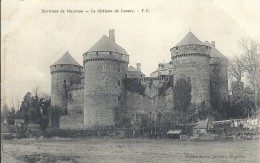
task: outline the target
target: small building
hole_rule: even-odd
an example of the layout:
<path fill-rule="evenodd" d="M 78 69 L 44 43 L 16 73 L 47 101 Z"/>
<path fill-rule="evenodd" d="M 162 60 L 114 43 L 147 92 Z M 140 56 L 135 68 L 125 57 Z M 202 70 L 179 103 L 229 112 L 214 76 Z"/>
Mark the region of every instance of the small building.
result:
<path fill-rule="evenodd" d="M 180 139 L 182 131 L 180 130 L 169 130 L 167 133 L 167 134 L 170 140 L 171 139 Z"/>
<path fill-rule="evenodd" d="M 132 66 L 128 67 L 127 78 L 143 78 L 146 76 L 144 75 L 146 74 L 142 73 L 141 68 L 141 64 L 139 63 L 137 63 L 137 68 L 136 68 Z"/>
<path fill-rule="evenodd" d="M 193 134 L 207 134 L 209 127 L 209 123 L 210 123 L 208 119 L 200 121 L 197 123 L 197 124 L 193 129 Z"/>
<path fill-rule="evenodd" d="M 152 77 L 158 77 L 162 75 L 172 75 L 173 73 L 172 63 L 171 61 L 167 63 L 160 63 L 158 64 L 158 68 L 153 72 L 149 75 Z"/>
<path fill-rule="evenodd" d="M 38 123 L 28 123 L 28 124 L 27 128 L 31 130 L 39 130 L 40 126 Z"/>
<path fill-rule="evenodd" d="M 25 122 L 24 118 L 15 118 L 15 125 L 19 127 L 21 127 Z"/>

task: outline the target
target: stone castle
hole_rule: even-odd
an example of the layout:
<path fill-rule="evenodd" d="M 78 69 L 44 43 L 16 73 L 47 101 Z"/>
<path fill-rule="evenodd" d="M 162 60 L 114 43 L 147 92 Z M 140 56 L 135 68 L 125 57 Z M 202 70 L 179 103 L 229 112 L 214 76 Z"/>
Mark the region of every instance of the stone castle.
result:
<path fill-rule="evenodd" d="M 61 107 L 65 113 L 53 127 L 70 128 L 77 128 L 82 127 L 92 129 L 98 127 L 103 127 L 112 126 L 116 127 L 129 126 L 133 128 L 134 124 L 144 125 L 150 117 L 151 120 L 168 119 L 168 122 L 181 123 L 181 116 L 174 106 L 174 97 L 177 96 L 174 92 L 174 88 L 178 80 L 183 79 L 190 83 L 191 93 L 190 108 L 194 111 L 203 109 L 212 112 L 217 112 L 223 102 L 228 100 L 228 76 L 227 72 L 228 66 L 228 59 L 220 52 L 215 47 L 215 42 L 201 42 L 191 31 L 176 45 L 170 49 L 171 55 L 171 60 L 169 63 L 159 64 L 159 68 L 152 73 L 150 77 L 146 77 L 141 71 L 141 64 L 137 63 L 137 69 L 132 66 L 128 67 L 129 61 L 129 55 L 126 50 L 118 45 L 115 41 L 115 30 L 109 30 L 109 37 L 103 35 L 87 52 L 83 54 L 83 67 L 67 52 L 56 62 L 50 67 L 52 77 L 51 84 L 51 105 Z M 187 115 L 182 116 L 187 117 Z"/>

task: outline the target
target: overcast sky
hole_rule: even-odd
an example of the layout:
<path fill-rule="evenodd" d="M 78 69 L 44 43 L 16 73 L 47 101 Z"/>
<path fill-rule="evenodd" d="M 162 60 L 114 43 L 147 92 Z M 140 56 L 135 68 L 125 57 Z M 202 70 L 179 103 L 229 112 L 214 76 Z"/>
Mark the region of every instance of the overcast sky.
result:
<path fill-rule="evenodd" d="M 238 47 L 238 40 L 244 37 L 260 38 L 260 0 L 159 0 L 143 0 L 140 4 L 140 0 L 132 1 L 111 0 L 107 1 L 103 0 L 80 0 L 76 1 L 72 0 L 47 0 L 43 1 L 33 0 L 2 0 L 1 35 L 1 100 L 6 101 L 11 107 L 12 101 L 17 108 L 17 101 L 22 99 L 26 92 L 31 91 L 38 86 L 41 90 L 50 94 L 51 78 L 49 66 L 56 61 L 67 51 L 82 65 L 83 59 L 82 54 L 86 52 L 90 47 L 98 41 L 103 34 L 108 35 L 108 29 L 115 29 L 116 38 L 116 42 L 128 52 L 130 56 L 130 61 L 129 66 L 136 66 L 136 63 L 141 63 L 143 72 L 148 76 L 157 68 L 159 62 L 170 62 L 170 49 L 175 45 L 191 30 L 201 41 L 216 41 L 216 46 L 226 57 L 230 58 L 241 53 Z M 94 14 L 88 13 L 80 14 L 42 13 L 42 9 L 48 10 L 75 9 L 81 10 L 100 9 L 131 9 L 135 10 L 150 9 L 150 13 L 98 13 Z"/>

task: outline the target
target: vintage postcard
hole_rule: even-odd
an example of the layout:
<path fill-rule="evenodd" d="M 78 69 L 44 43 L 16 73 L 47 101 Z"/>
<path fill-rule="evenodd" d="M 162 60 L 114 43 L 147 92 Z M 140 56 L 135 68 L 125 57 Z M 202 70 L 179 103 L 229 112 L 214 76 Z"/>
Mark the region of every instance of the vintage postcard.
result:
<path fill-rule="evenodd" d="M 260 140 L 260 0 L 164 0 L 138 0 L 77 0 L 1 0 L 1 162 L 71 162 L 75 163 L 96 162 L 242 162 L 260 162 Z"/>

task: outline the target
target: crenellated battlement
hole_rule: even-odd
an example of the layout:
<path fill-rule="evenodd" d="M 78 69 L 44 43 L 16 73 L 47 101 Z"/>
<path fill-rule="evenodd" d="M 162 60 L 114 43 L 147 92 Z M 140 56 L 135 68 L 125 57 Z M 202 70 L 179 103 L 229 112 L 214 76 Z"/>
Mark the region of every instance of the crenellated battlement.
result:
<path fill-rule="evenodd" d="M 54 65 L 50 66 L 50 70 L 51 74 L 56 73 L 71 73 L 82 74 L 83 72 L 83 67 L 81 66 L 76 65 L 64 64 L 57 64 L 59 65 Z"/>
<path fill-rule="evenodd" d="M 168 76 L 154 77 L 150 77 L 140 78 L 139 80 L 142 82 L 149 82 L 152 81 L 150 82 L 155 81 L 168 81 L 172 79 L 172 75 L 166 75 Z"/>
<path fill-rule="evenodd" d="M 170 50 L 171 52 L 171 57 L 173 61 L 175 58 L 182 57 L 197 56 L 202 57 L 200 56 L 210 57 L 210 49 L 212 49 L 208 46 L 204 45 L 181 45 L 183 46 L 178 46 L 174 47 Z"/>
<path fill-rule="evenodd" d="M 84 65 L 86 62 L 101 61 L 111 61 L 120 62 L 124 62 L 128 63 L 129 61 L 129 55 L 119 53 L 115 52 L 103 52 L 100 51 L 96 52 L 88 52 L 84 54 L 83 55 Z"/>

